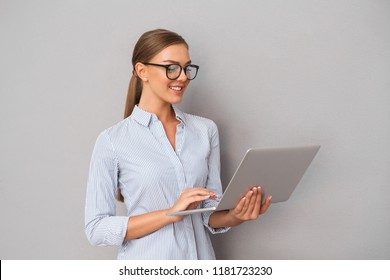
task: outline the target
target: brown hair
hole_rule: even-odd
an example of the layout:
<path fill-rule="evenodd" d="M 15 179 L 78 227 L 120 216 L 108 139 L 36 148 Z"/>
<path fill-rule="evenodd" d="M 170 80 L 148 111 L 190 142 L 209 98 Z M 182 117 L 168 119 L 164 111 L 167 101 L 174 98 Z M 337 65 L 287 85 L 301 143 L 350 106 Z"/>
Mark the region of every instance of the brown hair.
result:
<path fill-rule="evenodd" d="M 141 79 L 137 76 L 135 69 L 135 65 L 139 62 L 150 62 L 151 59 L 161 51 L 167 47 L 172 45 L 179 44 L 184 44 L 188 50 L 188 45 L 182 37 L 176 33 L 168 30 L 162 29 L 156 29 L 144 33 L 139 39 L 136 44 L 133 51 L 132 61 L 133 69 L 133 74 L 130 80 L 126 102 L 125 106 L 124 119 L 130 116 L 133 110 L 135 105 L 139 103 L 143 87 L 143 83 Z M 123 202 L 124 200 L 119 188 L 117 190 L 117 200 Z"/>

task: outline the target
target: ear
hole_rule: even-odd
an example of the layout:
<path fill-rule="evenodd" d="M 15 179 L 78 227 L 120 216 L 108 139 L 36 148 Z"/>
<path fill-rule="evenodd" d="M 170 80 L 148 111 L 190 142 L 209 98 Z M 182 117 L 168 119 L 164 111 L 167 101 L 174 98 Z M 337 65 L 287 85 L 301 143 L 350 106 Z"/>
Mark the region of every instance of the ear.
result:
<path fill-rule="evenodd" d="M 148 75 L 147 70 L 147 69 L 145 65 L 139 62 L 137 63 L 136 64 L 134 68 L 138 77 L 143 81 L 147 81 L 148 80 L 147 73 Z"/>

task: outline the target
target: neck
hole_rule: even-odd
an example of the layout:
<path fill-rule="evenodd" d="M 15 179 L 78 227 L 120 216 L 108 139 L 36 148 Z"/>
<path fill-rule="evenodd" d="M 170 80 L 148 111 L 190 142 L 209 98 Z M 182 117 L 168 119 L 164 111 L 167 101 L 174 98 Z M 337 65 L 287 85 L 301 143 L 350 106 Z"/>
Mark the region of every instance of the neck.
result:
<path fill-rule="evenodd" d="M 172 104 L 167 103 L 161 104 L 153 104 L 142 102 L 142 97 L 138 105 L 142 110 L 155 114 L 161 122 L 165 123 L 171 121 L 176 120 L 176 117 L 173 109 L 171 105 Z"/>

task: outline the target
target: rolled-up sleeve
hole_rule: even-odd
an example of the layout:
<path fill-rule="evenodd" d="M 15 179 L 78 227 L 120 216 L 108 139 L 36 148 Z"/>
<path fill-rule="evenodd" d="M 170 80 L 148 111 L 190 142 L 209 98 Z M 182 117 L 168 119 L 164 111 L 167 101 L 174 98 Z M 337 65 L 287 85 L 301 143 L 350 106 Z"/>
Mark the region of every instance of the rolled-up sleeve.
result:
<path fill-rule="evenodd" d="M 127 229 L 128 217 L 124 216 L 116 216 L 116 191 L 118 184 L 118 160 L 108 134 L 107 129 L 98 136 L 93 152 L 90 165 L 89 176 L 87 186 L 85 210 L 85 232 L 88 239 L 91 244 L 96 246 L 115 245 L 119 246 L 123 243 Z"/>
<path fill-rule="evenodd" d="M 219 136 L 218 129 L 215 123 L 213 121 L 210 130 L 210 148 L 211 146 L 210 154 L 208 160 L 208 175 L 206 188 L 212 191 L 218 195 L 217 200 L 205 200 L 203 207 L 212 207 L 217 206 L 222 196 L 222 188 L 220 174 L 220 155 Z M 215 228 L 210 227 L 208 223 L 210 217 L 213 212 L 203 212 L 202 215 L 204 225 L 210 232 L 214 234 L 219 233 L 223 233 L 229 230 L 229 227 Z"/>

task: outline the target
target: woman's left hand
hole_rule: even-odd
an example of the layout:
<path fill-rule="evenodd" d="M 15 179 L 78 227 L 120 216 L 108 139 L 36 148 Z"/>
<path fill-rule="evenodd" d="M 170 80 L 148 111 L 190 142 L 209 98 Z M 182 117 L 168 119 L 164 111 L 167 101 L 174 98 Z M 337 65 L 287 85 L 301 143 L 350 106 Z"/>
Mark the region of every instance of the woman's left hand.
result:
<path fill-rule="evenodd" d="M 237 204 L 235 208 L 230 210 L 228 214 L 232 219 L 234 224 L 240 224 L 243 222 L 250 220 L 254 220 L 258 218 L 258 216 L 265 213 L 269 207 L 271 203 L 271 196 L 269 196 L 263 201 L 262 196 L 263 196 L 262 192 L 261 187 L 252 187 L 246 194 Z"/>

